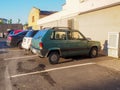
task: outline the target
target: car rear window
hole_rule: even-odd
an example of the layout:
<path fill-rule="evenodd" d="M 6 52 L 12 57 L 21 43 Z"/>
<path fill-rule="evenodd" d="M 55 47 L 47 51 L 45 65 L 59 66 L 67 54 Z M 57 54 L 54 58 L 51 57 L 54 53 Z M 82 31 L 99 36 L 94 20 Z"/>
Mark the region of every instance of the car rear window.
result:
<path fill-rule="evenodd" d="M 34 34 L 36 35 L 32 38 L 36 38 L 34 39 L 43 37 L 48 30 L 40 30 L 40 32 L 39 30 L 37 34 Z"/>
<path fill-rule="evenodd" d="M 26 35 L 24 36 L 27 37 L 32 37 L 39 31 L 28 31 Z"/>
<path fill-rule="evenodd" d="M 8 34 L 14 34 L 14 31 L 12 31 Z"/>

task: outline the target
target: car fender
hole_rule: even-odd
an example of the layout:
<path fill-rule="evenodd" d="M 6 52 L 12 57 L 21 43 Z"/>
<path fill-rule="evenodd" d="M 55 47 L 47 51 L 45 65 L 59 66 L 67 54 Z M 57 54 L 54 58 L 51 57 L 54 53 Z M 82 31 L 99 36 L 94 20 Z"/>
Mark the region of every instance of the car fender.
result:
<path fill-rule="evenodd" d="M 91 49 L 92 47 L 96 47 L 99 51 L 101 49 L 101 45 L 100 42 L 94 41 L 89 41 L 88 44 L 88 48 Z"/>
<path fill-rule="evenodd" d="M 46 57 L 48 57 L 50 53 L 54 51 L 58 51 L 61 57 L 61 52 L 60 48 L 51 48 L 48 50 L 48 54 L 47 52 Z"/>

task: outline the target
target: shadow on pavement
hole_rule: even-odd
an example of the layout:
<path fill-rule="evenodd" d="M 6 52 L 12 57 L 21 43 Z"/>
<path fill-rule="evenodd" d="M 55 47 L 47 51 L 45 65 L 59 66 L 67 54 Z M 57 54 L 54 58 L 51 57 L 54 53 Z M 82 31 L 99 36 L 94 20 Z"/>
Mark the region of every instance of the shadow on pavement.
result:
<path fill-rule="evenodd" d="M 0 51 L 0 54 L 9 53 L 6 51 Z"/>
<path fill-rule="evenodd" d="M 39 71 L 44 71 L 46 66 L 43 64 L 38 64 L 38 66 L 32 69 L 25 69 L 23 66 L 23 62 L 20 62 L 16 65 L 18 66 L 17 71 L 20 72 L 29 73 Z M 54 86 L 55 83 L 56 85 L 56 83 L 49 74 L 48 72 L 43 72 L 39 74 L 52 86 Z M 31 59 L 32 60 L 28 60 L 31 62 L 35 61 Z"/>
<path fill-rule="evenodd" d="M 76 61 L 84 60 L 88 60 L 89 58 L 89 60 L 96 59 L 103 57 L 107 56 L 106 55 L 100 54 L 99 56 L 95 58 L 91 58 L 87 56 L 83 55 L 85 56 L 77 56 L 69 57 L 63 58 L 65 59 L 61 61 L 61 59 L 59 63 L 59 64 L 71 62 Z"/>

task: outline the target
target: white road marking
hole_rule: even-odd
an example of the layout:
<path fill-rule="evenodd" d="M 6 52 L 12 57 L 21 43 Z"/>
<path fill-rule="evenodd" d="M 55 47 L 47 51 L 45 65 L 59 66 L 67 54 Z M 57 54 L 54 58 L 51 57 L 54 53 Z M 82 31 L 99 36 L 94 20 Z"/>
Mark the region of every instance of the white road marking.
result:
<path fill-rule="evenodd" d="M 29 73 L 21 74 L 10 76 L 12 78 L 20 77 L 30 75 L 38 74 L 42 73 L 47 72 L 58 70 L 67 69 L 76 67 L 80 67 L 83 66 L 97 64 L 95 63 L 83 63 L 85 64 L 80 64 L 68 66 L 56 68 L 53 68 L 41 71 L 33 72 Z"/>
<path fill-rule="evenodd" d="M 9 50 L 11 49 L 7 50 L 10 52 L 15 51 L 13 52 L 20 51 L 25 51 L 23 50 Z"/>
<path fill-rule="evenodd" d="M 17 57 L 9 58 L 5 58 L 4 61 L 13 60 L 19 59 L 30 58 L 38 56 L 39 55 L 31 55 L 29 56 L 25 56 Z"/>
<path fill-rule="evenodd" d="M 7 51 L 4 49 L 0 49 L 0 51 Z"/>
<path fill-rule="evenodd" d="M 8 71 L 8 67 L 6 65 L 5 76 L 5 84 L 6 88 L 5 86 L 6 90 L 12 90 L 12 86 L 9 73 Z"/>
<path fill-rule="evenodd" d="M 12 50 L 5 48 L 7 49 L 0 49 L 0 51 L 3 51 L 14 52 L 25 51 L 23 50 Z"/>

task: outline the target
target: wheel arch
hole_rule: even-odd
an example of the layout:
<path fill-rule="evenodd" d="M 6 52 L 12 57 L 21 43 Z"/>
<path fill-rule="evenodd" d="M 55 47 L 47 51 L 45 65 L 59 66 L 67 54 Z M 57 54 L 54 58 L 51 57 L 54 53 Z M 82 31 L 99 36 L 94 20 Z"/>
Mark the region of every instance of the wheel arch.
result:
<path fill-rule="evenodd" d="M 19 40 L 17 43 L 17 47 L 20 42 L 22 43 L 22 40 Z"/>
<path fill-rule="evenodd" d="M 98 51 L 98 47 L 96 46 L 91 46 L 90 51 L 88 52 L 90 52 L 92 48 L 96 48 Z"/>
<path fill-rule="evenodd" d="M 47 58 L 49 56 L 51 52 L 58 52 L 60 55 L 61 57 L 61 53 L 60 49 L 56 48 L 57 49 L 50 49 L 47 55 Z"/>
<path fill-rule="evenodd" d="M 23 45 L 18 46 L 20 45 L 18 44 L 22 44 L 22 40 L 21 40 L 17 42 L 17 46 L 19 49 L 23 49 L 22 46 Z"/>

